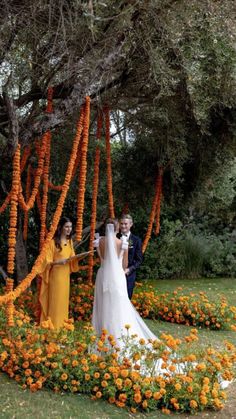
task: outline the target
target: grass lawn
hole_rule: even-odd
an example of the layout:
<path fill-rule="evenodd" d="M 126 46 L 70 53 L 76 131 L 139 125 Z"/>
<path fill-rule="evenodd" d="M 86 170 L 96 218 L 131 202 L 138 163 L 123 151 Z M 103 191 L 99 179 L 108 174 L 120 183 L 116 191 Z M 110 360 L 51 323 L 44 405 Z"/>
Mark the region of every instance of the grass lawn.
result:
<path fill-rule="evenodd" d="M 1 401 L 0 418 L 8 419 L 13 418 L 53 418 L 57 419 L 64 418 L 98 419 L 123 418 L 166 418 L 166 416 L 157 411 L 153 413 L 132 415 L 126 410 L 118 408 L 103 401 L 91 401 L 88 396 L 80 395 L 60 395 L 47 391 L 42 390 L 36 393 L 32 393 L 28 390 L 22 390 L 18 384 L 3 374 L 0 374 L 0 387 Z M 179 286 L 184 286 L 183 293 L 205 291 L 210 299 L 214 300 L 224 293 L 231 305 L 236 305 L 236 279 L 200 279 L 198 280 L 165 280 L 151 281 L 152 285 L 158 288 L 161 292 L 172 291 Z M 210 411 L 193 416 L 194 418 L 223 419 L 236 417 L 236 386 L 234 382 L 227 391 L 229 398 L 223 411 L 219 412 Z M 205 346 L 211 345 L 218 348 L 222 346 L 225 339 L 226 339 L 236 344 L 236 333 L 228 331 L 210 331 L 203 329 L 199 330 L 200 345 Z M 162 332 L 169 333 L 176 337 L 181 337 L 189 333 L 189 327 L 180 325 L 165 322 L 149 321 L 146 322 L 157 336 Z M 190 415 L 174 415 L 175 419 L 182 418 L 187 419 Z"/>

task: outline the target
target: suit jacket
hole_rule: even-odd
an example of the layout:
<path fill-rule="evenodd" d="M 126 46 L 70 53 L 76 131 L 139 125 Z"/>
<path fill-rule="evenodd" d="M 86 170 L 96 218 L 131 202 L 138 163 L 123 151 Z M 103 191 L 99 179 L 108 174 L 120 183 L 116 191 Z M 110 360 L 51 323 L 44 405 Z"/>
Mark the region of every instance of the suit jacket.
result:
<path fill-rule="evenodd" d="M 136 271 L 142 262 L 143 258 L 142 250 L 142 246 L 141 239 L 133 234 L 131 232 L 129 239 L 128 258 L 128 262 L 129 274 L 127 275 L 127 279 L 135 279 L 136 275 Z M 120 239 L 121 235 L 122 234 L 120 234 L 116 236 Z"/>

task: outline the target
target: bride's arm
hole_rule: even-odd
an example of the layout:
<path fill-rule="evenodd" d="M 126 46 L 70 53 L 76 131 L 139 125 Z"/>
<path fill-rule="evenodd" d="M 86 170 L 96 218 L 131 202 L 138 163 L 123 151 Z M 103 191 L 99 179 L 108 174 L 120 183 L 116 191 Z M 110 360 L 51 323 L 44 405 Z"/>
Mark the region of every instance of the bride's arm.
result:
<path fill-rule="evenodd" d="M 128 267 L 128 243 L 127 246 L 119 239 L 117 239 L 117 250 L 120 258 L 121 256 L 122 258 L 122 266 L 124 270 Z"/>
<path fill-rule="evenodd" d="M 99 256 L 99 257 L 101 261 L 104 257 L 105 245 L 105 238 L 103 237 L 101 237 L 99 241 L 99 246 L 97 248 L 97 252 Z"/>

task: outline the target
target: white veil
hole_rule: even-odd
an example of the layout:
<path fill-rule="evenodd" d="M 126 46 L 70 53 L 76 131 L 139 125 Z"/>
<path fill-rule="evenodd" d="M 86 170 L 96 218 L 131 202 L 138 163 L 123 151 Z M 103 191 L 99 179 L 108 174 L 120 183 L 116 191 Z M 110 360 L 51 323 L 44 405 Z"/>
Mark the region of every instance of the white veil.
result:
<path fill-rule="evenodd" d="M 121 250 L 121 254 L 118 256 L 117 254 L 115 232 L 114 234 L 114 224 L 107 224 L 106 228 L 105 247 L 105 252 L 103 264 L 103 292 L 115 293 L 121 296 L 127 294 L 126 280 L 124 280 L 125 276 L 122 266 L 123 250 Z"/>

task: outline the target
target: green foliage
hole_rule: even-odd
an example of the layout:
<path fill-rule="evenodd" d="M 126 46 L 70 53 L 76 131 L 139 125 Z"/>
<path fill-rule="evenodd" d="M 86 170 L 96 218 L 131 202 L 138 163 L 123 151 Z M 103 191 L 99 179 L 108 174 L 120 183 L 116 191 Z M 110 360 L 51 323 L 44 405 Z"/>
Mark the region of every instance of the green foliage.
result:
<path fill-rule="evenodd" d="M 236 241 L 232 230 L 225 228 L 220 231 L 214 230 L 213 226 L 209 226 L 208 217 L 204 217 L 200 220 L 189 220 L 184 223 L 179 220 L 173 221 L 163 220 L 162 231 L 160 238 L 151 242 L 146 252 L 143 266 L 140 269 L 140 277 L 159 278 L 184 277 L 193 277 L 204 276 L 208 277 L 221 276 L 225 276 L 234 277 L 236 272 Z"/>

